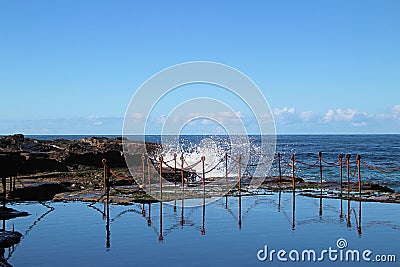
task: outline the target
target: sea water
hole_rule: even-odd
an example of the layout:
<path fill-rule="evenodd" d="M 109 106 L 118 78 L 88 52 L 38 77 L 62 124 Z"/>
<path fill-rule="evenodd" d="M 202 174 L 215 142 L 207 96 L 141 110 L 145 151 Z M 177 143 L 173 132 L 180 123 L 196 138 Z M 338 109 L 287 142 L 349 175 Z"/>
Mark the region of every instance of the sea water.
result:
<path fill-rule="evenodd" d="M 400 237 L 400 208 L 398 204 L 350 202 L 338 199 L 316 199 L 284 192 L 276 192 L 265 195 L 222 198 L 208 205 L 188 208 L 178 201 L 175 208 L 171 203 L 133 204 L 126 206 L 110 204 L 108 208 L 101 203 L 94 204 L 78 202 L 15 203 L 8 206 L 31 213 L 29 217 L 21 217 L 5 222 L 7 230 L 15 229 L 23 234 L 22 242 L 9 249 L 5 249 L 4 257 L 14 266 L 284 266 L 288 265 L 293 266 L 398 266 Z M 346 255 L 347 251 L 362 253 L 367 250 L 372 252 L 369 258 L 375 260 L 375 256 L 395 257 L 397 262 L 381 263 L 342 259 L 330 260 L 327 253 L 320 259 L 322 251 L 331 249 L 336 252 L 335 256 Z M 316 259 L 294 261 L 289 258 L 289 252 L 297 251 L 301 254 L 304 250 L 316 252 Z M 278 259 L 276 254 L 281 250 L 287 252 L 285 261 Z M 272 257 L 263 261 L 265 246 L 268 250 L 268 256 L 274 250 Z M 339 250 L 339 241 L 348 244 Z"/>
<path fill-rule="evenodd" d="M 291 176 L 290 159 L 293 153 L 297 160 L 310 165 L 316 164 L 318 159 L 318 152 L 322 152 L 322 157 L 325 162 L 338 164 L 338 155 L 343 153 L 343 161 L 345 161 L 345 155 L 350 153 L 351 173 L 356 172 L 355 155 L 361 155 L 361 161 L 371 166 L 386 169 L 400 168 L 400 135 L 396 134 L 378 135 L 277 135 L 275 152 L 281 154 L 281 168 L 284 175 Z M 230 140 L 229 136 L 214 135 L 185 135 L 178 138 L 169 136 L 169 140 L 177 140 L 175 144 L 169 144 L 169 150 L 163 152 L 166 161 L 172 160 L 174 153 L 183 153 L 188 165 L 198 162 L 202 155 L 206 157 L 206 170 L 212 169 L 215 165 L 220 164 L 208 176 L 223 176 L 225 172 L 224 166 L 221 162 L 226 152 L 230 152 L 229 148 Z M 375 170 L 361 164 L 361 177 L 363 182 L 373 182 L 387 185 L 396 191 L 400 191 L 400 171 L 385 171 Z M 319 165 L 309 169 L 307 165 L 296 164 L 296 175 L 307 181 L 319 181 Z M 258 136 L 248 136 L 252 149 L 251 153 L 245 152 L 253 156 L 248 163 L 262 163 L 266 160 L 262 158 L 257 153 L 262 137 Z M 339 166 L 323 164 L 323 181 L 339 181 Z M 257 175 L 268 177 L 278 175 L 276 157 L 271 166 L 265 165 L 264 169 L 260 168 Z M 80 139 L 88 136 L 76 135 L 59 136 L 42 135 L 38 136 L 26 136 L 29 137 L 48 140 L 57 138 L 74 139 Z M 168 139 L 157 135 L 148 135 L 144 139 L 149 142 L 168 143 Z M 200 173 L 202 167 L 198 165 L 195 170 Z M 236 155 L 231 153 L 232 161 L 236 160 Z M 253 168 L 248 166 L 248 170 L 251 175 Z M 358 177 L 351 177 L 352 181 L 356 181 Z M 114 135 L 104 137 L 119 137 Z M 142 140 L 142 137 L 137 137 L 137 140 Z"/>

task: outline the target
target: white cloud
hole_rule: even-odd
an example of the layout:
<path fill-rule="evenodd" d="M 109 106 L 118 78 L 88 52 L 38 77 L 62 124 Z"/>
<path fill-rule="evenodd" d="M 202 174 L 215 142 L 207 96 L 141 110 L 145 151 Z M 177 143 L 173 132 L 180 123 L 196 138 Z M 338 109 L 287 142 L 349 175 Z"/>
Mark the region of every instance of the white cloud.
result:
<path fill-rule="evenodd" d="M 275 108 L 272 112 L 276 123 L 281 124 L 288 124 L 296 122 L 297 119 L 298 121 L 298 118 L 296 118 L 296 112 L 294 108 L 293 107 L 289 108 L 288 107 L 284 107 L 280 109 L 279 108 Z"/>
<path fill-rule="evenodd" d="M 335 111 L 331 109 L 326 112 L 324 117 L 323 120 L 324 122 L 328 123 L 332 121 L 339 121 L 337 122 L 343 121 L 347 122 L 352 121 L 352 120 L 357 112 L 356 110 L 350 109 L 345 110 L 339 109 L 338 109 Z"/>
<path fill-rule="evenodd" d="M 351 108 L 345 109 L 330 109 L 324 112 L 318 113 L 312 110 L 298 111 L 291 107 L 276 108 L 272 111 L 274 118 L 276 127 L 278 133 L 400 133 L 400 105 L 395 105 L 387 109 L 386 113 L 372 114 L 356 110 Z M 10 134 L 20 132 L 26 134 L 120 134 L 123 122 L 123 118 L 110 118 L 93 115 L 91 116 L 73 119 L 62 119 L 22 120 L 18 121 L 0 120 L 0 133 L 5 134 Z M 198 117 L 201 119 L 192 121 L 191 125 L 198 127 L 205 133 L 207 129 L 217 126 L 208 117 L 213 118 L 224 126 L 228 125 L 232 127 L 238 126 L 242 123 L 247 127 L 253 127 L 254 117 L 250 116 L 239 111 L 231 112 L 211 112 L 207 114 L 190 113 L 175 116 L 172 121 L 178 125 L 186 122 L 193 117 Z M 158 127 L 166 120 L 166 115 L 157 116 L 155 115 L 147 121 L 154 134 L 158 133 Z M 141 113 L 133 113 L 128 115 L 128 119 L 133 121 L 138 120 L 145 120 L 146 116 Z M 258 123 L 272 123 L 272 117 L 268 114 L 258 116 Z"/>
<path fill-rule="evenodd" d="M 304 122 L 308 122 L 315 121 L 318 117 L 318 115 L 312 111 L 310 110 L 308 111 L 300 112 L 299 116 L 300 120 Z"/>
<path fill-rule="evenodd" d="M 280 108 L 275 108 L 273 111 L 273 115 L 278 117 L 283 116 L 289 114 L 293 114 L 295 113 L 295 109 L 293 107 L 289 108 L 287 107 L 286 107 L 279 109 Z"/>
<path fill-rule="evenodd" d="M 395 105 L 392 109 L 392 116 L 395 118 L 400 118 L 400 105 Z"/>

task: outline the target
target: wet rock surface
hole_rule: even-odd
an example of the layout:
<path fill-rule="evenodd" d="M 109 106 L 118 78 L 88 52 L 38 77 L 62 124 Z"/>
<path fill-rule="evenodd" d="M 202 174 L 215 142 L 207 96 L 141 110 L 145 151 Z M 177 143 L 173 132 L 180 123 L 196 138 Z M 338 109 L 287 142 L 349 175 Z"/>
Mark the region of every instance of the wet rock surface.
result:
<path fill-rule="evenodd" d="M 18 174 L 26 174 L 50 171 L 59 171 L 64 172 L 69 170 L 69 168 L 77 168 L 77 165 L 100 167 L 102 166 L 101 160 L 105 158 L 109 163 L 109 167 L 126 167 L 125 159 L 122 146 L 122 138 L 113 138 L 97 137 L 83 138 L 79 140 L 56 139 L 52 140 L 41 140 L 30 138 L 26 138 L 21 134 L 0 137 L 0 177 L 9 177 Z M 137 141 L 126 141 L 128 157 L 132 158 L 132 162 L 140 162 L 142 154 L 146 152 L 141 142 Z M 160 145 L 153 143 L 146 143 L 146 150 L 150 153 L 160 148 Z"/>
<path fill-rule="evenodd" d="M 136 184 L 135 180 L 142 180 L 141 156 L 145 152 L 142 143 L 131 141 L 125 150 L 129 155 L 130 161 L 136 163 L 136 169 L 131 169 L 135 177 L 132 176 L 126 165 L 123 151 L 122 150 L 122 138 L 103 138 L 95 137 L 72 140 L 59 139 L 51 140 L 41 140 L 26 138 L 22 135 L 0 136 L 0 178 L 2 178 L 3 186 L 0 190 L 0 197 L 2 197 L 4 185 L 7 189 L 7 199 L 22 201 L 38 200 L 43 201 L 47 200 L 66 201 L 105 201 L 104 194 L 104 172 L 102 162 L 103 158 L 107 159 L 107 163 L 116 175 L 110 181 L 111 190 L 109 198 L 110 202 L 124 204 L 141 201 L 155 201 L 152 197 L 148 195 Z M 312 197 L 341 198 L 346 197 L 342 191 L 346 191 L 348 185 L 344 183 L 341 191 L 339 183 L 331 182 L 318 183 L 308 182 L 296 177 L 295 183 L 297 192 Z M 363 193 L 360 197 L 365 201 L 374 201 L 400 203 L 400 194 L 384 185 L 369 183 L 363 183 L 361 187 Z M 291 177 L 283 177 L 281 182 L 274 177 L 270 177 L 263 183 L 259 189 L 246 189 L 248 194 L 257 194 L 261 191 L 267 192 L 276 191 L 292 191 Z M 357 193 L 358 185 L 353 182 L 350 186 L 350 193 L 348 198 L 359 199 Z M 156 153 L 161 145 L 152 143 L 146 143 L 147 151 Z M 8 184 L 14 176 L 19 176 L 9 186 Z M 227 194 L 235 194 L 234 188 Z M 170 190 L 176 191 L 176 187 L 171 187 Z M 324 193 L 319 193 L 322 188 Z M 153 179 L 157 179 L 158 174 Z"/>

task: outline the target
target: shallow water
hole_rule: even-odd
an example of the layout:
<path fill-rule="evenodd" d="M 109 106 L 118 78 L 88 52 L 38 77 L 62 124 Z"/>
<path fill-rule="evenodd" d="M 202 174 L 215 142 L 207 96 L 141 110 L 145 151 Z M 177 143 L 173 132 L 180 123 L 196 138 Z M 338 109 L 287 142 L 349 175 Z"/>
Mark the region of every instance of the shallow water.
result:
<path fill-rule="evenodd" d="M 175 211 L 173 203 L 133 204 L 129 206 L 109 205 L 109 217 L 106 216 L 107 207 L 99 203 L 92 206 L 82 202 L 62 203 L 46 202 L 47 207 L 39 203 L 15 203 L 8 206 L 31 213 L 31 216 L 18 218 L 5 222 L 7 230 L 15 229 L 25 236 L 12 250 L 6 249 L 5 256 L 10 264 L 17 266 L 253 266 L 318 265 L 341 266 L 348 264 L 352 266 L 365 266 L 366 262 L 352 262 L 330 261 L 327 257 L 321 262 L 281 262 L 276 258 L 262 262 L 257 259 L 257 252 L 267 245 L 269 250 L 296 250 L 313 249 L 318 252 L 329 247 L 337 249 L 336 241 L 340 238 L 345 238 L 349 247 L 345 249 L 371 250 L 374 254 L 394 254 L 400 260 L 399 248 L 400 240 L 400 205 L 380 203 L 365 203 L 342 201 L 343 218 L 340 218 L 341 208 L 341 200 L 326 199 L 320 200 L 297 195 L 293 204 L 293 193 L 274 193 L 270 195 L 234 197 L 222 198 L 213 203 L 203 206 L 182 209 L 182 201 L 177 201 Z M 375 263 L 384 266 L 396 266 L 396 263 Z M 376 265 L 370 261 L 369 265 Z"/>

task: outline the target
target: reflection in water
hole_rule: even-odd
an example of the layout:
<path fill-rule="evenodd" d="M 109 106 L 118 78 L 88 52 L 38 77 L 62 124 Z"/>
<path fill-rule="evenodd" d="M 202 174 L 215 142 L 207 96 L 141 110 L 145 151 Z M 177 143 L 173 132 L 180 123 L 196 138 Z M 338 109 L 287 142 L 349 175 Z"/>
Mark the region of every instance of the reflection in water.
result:
<path fill-rule="evenodd" d="M 109 249 L 111 245 L 110 238 L 111 233 L 110 228 L 110 224 L 109 207 L 109 203 L 107 203 L 106 218 L 106 248 Z"/>
<path fill-rule="evenodd" d="M 181 205 L 181 213 L 180 224 L 183 229 L 184 222 L 185 224 L 184 215 L 184 198 L 182 198 Z"/>
<path fill-rule="evenodd" d="M 203 193 L 202 211 L 202 220 L 201 235 L 205 235 L 205 197 Z"/>
<path fill-rule="evenodd" d="M 0 247 L 0 260 L 1 266 L 11 266 L 8 262 L 15 250 L 19 245 L 20 240 L 18 240 L 18 242 L 11 245 Z M 42 214 L 31 224 L 29 226 L 22 235 L 21 240 L 28 235 L 35 226 L 44 218 L 49 214 L 54 211 L 54 208 L 47 204 L 43 202 L 39 202 L 39 204 L 40 204 L 46 208 L 47 208 L 47 211 L 46 211 Z M 9 219 L 10 220 L 14 219 L 14 217 L 10 218 L 1 220 L 3 221 L 2 227 L 2 231 L 7 231 L 6 223 Z M 8 248 L 8 253 L 7 257 L 4 257 L 5 252 L 5 248 Z M 14 232 L 14 224 L 13 222 L 11 232 Z"/>
<path fill-rule="evenodd" d="M 358 234 L 361 235 L 361 204 L 362 206 L 361 202 L 362 203 L 360 199 L 359 203 L 358 216 L 358 222 L 357 226 Z"/>
<path fill-rule="evenodd" d="M 280 212 L 281 208 L 281 196 L 282 192 L 283 191 L 279 190 L 278 195 L 278 212 Z"/>
<path fill-rule="evenodd" d="M 340 212 L 339 216 L 342 222 L 343 216 L 344 218 L 343 211 L 343 202 L 342 191 L 340 194 Z"/>
<path fill-rule="evenodd" d="M 348 191 L 347 198 L 348 196 L 347 213 L 347 227 L 349 227 L 350 229 L 351 225 L 351 209 L 349 192 Z"/>
<path fill-rule="evenodd" d="M 109 202 L 110 192 L 110 187 L 108 179 L 107 182 L 106 199 L 106 207 L 107 205 L 106 212 L 106 248 L 109 249 L 110 249 L 111 245 L 110 238 L 111 233 L 110 228 L 110 212 L 109 208 L 110 200 Z"/>
<path fill-rule="evenodd" d="M 145 205 L 143 202 L 142 207 L 142 209 L 141 214 L 142 212 L 142 217 L 146 217 Z"/>
<path fill-rule="evenodd" d="M 323 205 L 322 200 L 323 202 L 322 193 L 322 188 L 320 189 L 320 193 L 319 208 L 319 216 L 322 216 L 323 212 Z"/>
<path fill-rule="evenodd" d="M 134 204 L 129 208 L 120 210 L 119 214 L 113 215 L 110 212 L 110 207 L 109 196 L 106 194 L 104 198 L 104 210 L 100 210 L 96 206 L 103 205 L 99 203 L 88 205 L 90 207 L 101 213 L 105 220 L 106 236 L 105 246 L 108 251 L 111 247 L 111 226 L 115 220 L 123 216 L 128 213 L 145 219 L 149 227 L 154 229 L 159 242 L 164 242 L 169 233 L 182 229 L 184 225 L 189 229 L 194 229 L 204 235 L 206 234 L 206 203 L 205 194 L 203 194 L 200 207 L 186 207 L 186 215 L 185 212 L 185 200 L 183 196 L 181 200 L 176 203 L 170 202 L 182 210 L 179 213 L 174 212 L 173 206 L 166 205 L 160 202 L 158 206 L 151 203 L 139 204 Z M 227 211 L 237 223 L 238 230 L 241 230 L 250 211 L 260 205 L 265 205 L 266 198 L 260 197 L 249 197 L 243 198 L 242 193 L 239 189 L 236 196 L 231 196 L 216 202 L 215 209 L 220 205 L 223 211 Z M 271 202 L 277 209 L 279 216 L 284 215 L 290 222 L 291 229 L 299 231 L 299 226 L 310 223 L 310 221 L 316 220 L 319 216 L 314 216 L 314 218 L 301 219 L 303 216 L 296 216 L 296 192 L 294 189 L 291 194 L 284 194 L 280 191 L 277 192 L 277 201 Z M 351 227 L 351 213 L 354 212 L 358 235 L 361 235 L 362 230 L 361 225 L 361 214 L 362 203 L 358 200 L 358 213 L 355 207 L 351 208 L 351 202 L 348 198 L 347 203 L 347 218 L 346 223 L 348 227 Z M 335 209 L 335 213 L 343 215 L 343 199 L 339 199 L 340 203 L 340 211 Z M 285 207 L 290 209 L 290 204 L 285 206 L 285 201 L 291 201 L 291 221 L 290 215 L 285 213 Z M 319 215 L 321 216 L 324 207 L 323 203 L 319 199 Z M 236 205 L 232 205 L 236 201 L 230 201 L 229 198 L 233 199 L 237 197 L 237 212 L 234 210 Z M 158 214 L 159 221 L 158 227 L 152 225 Z M 51 206 L 44 216 L 53 210 Z M 159 209 L 159 212 L 154 212 L 154 208 Z M 3 229 L 5 229 L 5 222 L 3 222 Z M 198 219 L 201 212 L 201 221 Z M 195 221 L 190 218 L 197 218 Z M 27 235 L 30 229 L 24 234 Z M 317 207 L 318 202 L 314 202 Z M 35 220 L 34 224 L 38 223 Z"/>
<path fill-rule="evenodd" d="M 152 225 L 151 218 L 151 204 L 149 201 L 148 206 L 148 214 L 147 221 L 147 225 L 150 226 Z"/>
<path fill-rule="evenodd" d="M 206 234 L 205 224 L 206 218 L 206 203 L 205 195 L 203 195 L 201 205 L 201 221 L 199 225 L 187 218 L 185 218 L 185 200 L 182 196 L 180 207 L 181 207 L 181 214 L 177 216 L 174 207 L 171 214 L 165 213 L 164 215 L 164 206 L 162 202 L 159 202 L 159 228 L 154 230 L 158 233 L 158 241 L 163 243 L 166 234 L 183 227 L 185 225 L 200 230 L 201 236 Z M 110 203 L 105 203 L 105 207 L 103 215 L 106 219 L 106 248 L 110 249 L 110 224 L 116 219 L 129 212 L 132 212 L 146 218 L 148 227 L 152 227 L 152 216 L 151 212 L 152 204 L 147 202 L 147 212 L 145 204 L 139 204 L 140 210 L 130 209 L 118 213 L 114 218 L 110 220 L 109 207 Z M 243 215 L 242 208 L 242 195 L 240 190 L 238 190 L 237 199 L 237 215 L 235 215 L 227 204 L 228 202 L 228 197 L 226 197 L 223 206 L 235 220 L 237 220 L 239 230 L 242 229 L 243 218 L 254 208 L 264 202 L 255 200 L 255 203 L 248 206 Z M 354 208 L 352 210 L 350 198 L 347 199 L 347 227 L 352 227 L 351 220 L 351 214 L 354 212 L 358 235 L 361 235 L 361 207 L 362 209 L 361 201 L 358 201 L 358 214 Z M 291 195 L 291 228 L 294 232 L 297 223 L 298 225 L 308 223 L 307 221 L 296 221 L 296 191 L 293 190 Z M 278 190 L 278 202 L 274 202 L 279 212 L 281 212 L 282 206 L 282 192 Z M 319 198 L 319 216 L 321 219 L 323 208 L 322 198 Z M 343 200 L 341 197 L 340 202 L 340 211 L 336 211 L 343 217 Z M 164 220 L 165 215 L 168 219 L 168 225 L 171 224 L 171 226 L 165 229 Z M 193 207 L 190 207 L 188 217 L 198 208 Z M 171 218 L 176 221 L 176 225 L 170 222 Z M 173 203 L 173 205 L 177 205 L 177 203 Z"/>
<path fill-rule="evenodd" d="M 238 226 L 240 231 L 242 227 L 242 213 L 241 208 L 242 210 L 241 199 L 242 201 L 241 196 L 241 189 L 239 189 L 238 196 Z"/>
<path fill-rule="evenodd" d="M 160 202 L 159 213 L 159 239 L 158 237 L 159 242 L 163 242 L 163 213 L 163 204 L 164 203 Z"/>
<path fill-rule="evenodd" d="M 292 230 L 295 230 L 295 197 L 296 199 L 295 189 L 293 189 L 292 200 Z"/>

